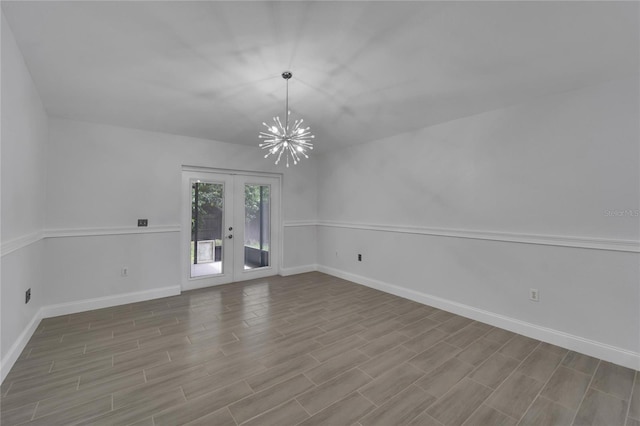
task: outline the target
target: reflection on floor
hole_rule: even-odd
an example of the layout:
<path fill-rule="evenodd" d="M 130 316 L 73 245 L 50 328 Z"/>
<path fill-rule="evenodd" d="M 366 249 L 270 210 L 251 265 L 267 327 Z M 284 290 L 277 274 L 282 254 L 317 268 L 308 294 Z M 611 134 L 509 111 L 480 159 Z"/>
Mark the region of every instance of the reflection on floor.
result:
<path fill-rule="evenodd" d="M 204 276 L 222 274 L 222 264 L 221 260 L 216 262 L 193 264 L 191 266 L 191 278 Z M 244 269 L 246 270 L 254 269 L 256 267 L 244 264 Z"/>
<path fill-rule="evenodd" d="M 210 275 L 216 275 L 222 273 L 222 264 L 221 260 L 216 262 L 205 263 L 193 264 L 191 266 L 191 277 L 198 277 Z"/>

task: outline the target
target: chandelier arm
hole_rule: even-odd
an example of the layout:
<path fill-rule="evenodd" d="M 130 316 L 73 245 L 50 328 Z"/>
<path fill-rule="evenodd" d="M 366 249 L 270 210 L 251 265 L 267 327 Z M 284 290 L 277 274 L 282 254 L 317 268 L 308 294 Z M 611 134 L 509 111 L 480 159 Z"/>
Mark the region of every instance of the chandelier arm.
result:
<path fill-rule="evenodd" d="M 284 149 L 280 149 L 282 150 L 279 150 L 279 153 L 276 161 L 275 164 L 278 164 L 280 160 L 283 153 L 284 153 Z"/>
<path fill-rule="evenodd" d="M 293 148 L 290 144 L 289 146 L 289 149 L 292 157 L 294 161 L 294 166 L 299 160 L 299 159 L 296 152 L 295 151 L 294 146 Z"/>

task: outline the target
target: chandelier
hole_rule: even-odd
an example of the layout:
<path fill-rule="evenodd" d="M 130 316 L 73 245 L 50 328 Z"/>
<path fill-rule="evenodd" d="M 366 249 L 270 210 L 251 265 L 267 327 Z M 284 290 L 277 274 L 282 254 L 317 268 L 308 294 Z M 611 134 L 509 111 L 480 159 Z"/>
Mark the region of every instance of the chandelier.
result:
<path fill-rule="evenodd" d="M 286 166 L 289 167 L 289 160 L 292 160 L 294 165 L 300 161 L 301 156 L 308 158 L 307 151 L 313 149 L 313 144 L 309 141 L 316 136 L 310 134 L 310 127 L 302 128 L 303 119 L 295 120 L 290 127 L 289 120 L 290 113 L 288 103 L 288 82 L 292 75 L 291 71 L 284 71 L 281 76 L 286 80 L 286 109 L 284 126 L 279 117 L 273 117 L 273 124 L 269 125 L 263 122 L 263 124 L 268 130 L 259 133 L 259 138 L 265 140 L 259 144 L 259 148 L 267 150 L 266 158 L 272 155 L 277 156 L 275 163 L 277 165 L 284 154 L 286 160 Z"/>

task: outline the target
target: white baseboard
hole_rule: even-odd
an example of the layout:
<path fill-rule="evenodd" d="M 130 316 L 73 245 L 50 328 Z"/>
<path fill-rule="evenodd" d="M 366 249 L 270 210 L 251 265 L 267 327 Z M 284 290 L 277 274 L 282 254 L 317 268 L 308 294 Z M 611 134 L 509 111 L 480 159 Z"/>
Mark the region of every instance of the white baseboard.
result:
<path fill-rule="evenodd" d="M 318 271 L 421 303 L 429 305 L 498 327 L 608 361 L 630 368 L 640 370 L 640 353 L 634 352 L 559 331 L 479 309 L 466 305 L 380 281 L 321 265 L 314 264 L 281 269 L 281 276 Z M 1 361 L 0 366 L 0 382 L 4 380 L 43 318 L 69 314 L 176 295 L 181 294 L 180 286 L 172 286 L 162 288 L 46 306 L 40 308 Z"/>
<path fill-rule="evenodd" d="M 76 313 L 91 310 L 115 306 L 177 295 L 181 293 L 180 286 L 172 286 L 150 290 L 123 294 L 90 299 L 60 304 L 50 305 L 44 306 L 40 308 L 1 361 L 0 368 L 0 382 L 4 380 L 37 328 L 41 320 L 45 318 Z"/>
<path fill-rule="evenodd" d="M 636 370 L 640 370 L 640 353 L 613 346 L 556 330 L 523 321 L 438 297 L 358 275 L 322 265 L 317 265 L 318 271 L 408 299 L 444 310 L 529 337 L 562 347 Z"/>
<path fill-rule="evenodd" d="M 280 268 L 280 276 L 287 276 L 304 273 L 313 272 L 318 270 L 318 265 L 314 264 L 309 265 L 305 265 L 287 268 Z"/>
<path fill-rule="evenodd" d="M 143 301 L 166 297 L 178 295 L 182 292 L 180 286 L 170 286 L 149 290 L 108 296 L 77 301 L 59 304 L 43 306 L 41 309 L 42 314 L 41 318 L 46 318 L 104 308 Z"/>
<path fill-rule="evenodd" d="M 5 378 L 17 360 L 37 328 L 42 318 L 41 314 L 42 310 L 41 309 L 36 312 L 31 320 L 13 344 L 5 356 L 0 362 L 0 383 L 4 381 Z"/>

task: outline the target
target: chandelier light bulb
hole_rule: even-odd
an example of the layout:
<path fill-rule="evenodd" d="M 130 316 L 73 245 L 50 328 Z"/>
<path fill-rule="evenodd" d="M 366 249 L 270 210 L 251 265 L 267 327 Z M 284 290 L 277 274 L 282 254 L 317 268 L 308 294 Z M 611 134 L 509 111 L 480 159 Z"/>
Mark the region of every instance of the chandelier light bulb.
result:
<path fill-rule="evenodd" d="M 288 107 L 288 80 L 292 77 L 292 72 L 284 71 L 281 76 L 287 81 L 286 92 L 286 106 L 285 123 L 283 124 L 279 117 L 273 117 L 273 126 L 263 122 L 267 130 L 259 133 L 259 138 L 264 140 L 258 147 L 267 150 L 267 154 L 263 157 L 267 158 L 271 155 L 278 154 L 274 163 L 278 165 L 283 155 L 285 156 L 286 166 L 289 167 L 290 158 L 295 166 L 300 159 L 300 155 L 308 158 L 307 151 L 313 149 L 313 144 L 309 141 L 315 137 L 310 132 L 310 127 L 302 128 L 303 119 L 295 120 L 291 126 L 289 118 L 291 112 Z"/>

